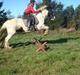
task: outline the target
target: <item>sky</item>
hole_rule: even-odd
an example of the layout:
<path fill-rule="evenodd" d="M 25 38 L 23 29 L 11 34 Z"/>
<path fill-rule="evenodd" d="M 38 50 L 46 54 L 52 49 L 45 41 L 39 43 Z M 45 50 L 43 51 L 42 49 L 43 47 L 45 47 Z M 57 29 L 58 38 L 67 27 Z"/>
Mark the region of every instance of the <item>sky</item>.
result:
<path fill-rule="evenodd" d="M 75 8 L 79 5 L 80 5 L 80 0 L 57 0 L 57 1 L 62 3 L 63 5 L 64 3 L 64 8 L 68 6 L 73 5 L 74 9 Z"/>
<path fill-rule="evenodd" d="M 1 1 L 5 2 L 3 4 L 3 9 L 7 10 L 5 11 L 10 10 L 11 11 L 11 15 L 15 16 L 16 18 L 18 15 L 22 15 L 30 0 L 0 0 Z M 64 5 L 64 9 L 65 8 L 68 6 L 73 5 L 74 9 L 75 8 L 80 4 L 80 0 L 57 0 L 55 1 L 60 2 Z M 42 0 L 36 0 L 37 4 L 39 2 L 42 2 Z"/>

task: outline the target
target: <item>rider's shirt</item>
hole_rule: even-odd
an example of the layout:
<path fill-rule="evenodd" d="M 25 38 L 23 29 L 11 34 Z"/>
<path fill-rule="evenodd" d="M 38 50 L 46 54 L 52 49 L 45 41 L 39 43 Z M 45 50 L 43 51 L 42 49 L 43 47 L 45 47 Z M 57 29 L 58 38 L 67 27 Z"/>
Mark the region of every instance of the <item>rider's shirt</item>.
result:
<path fill-rule="evenodd" d="M 35 14 L 39 13 L 39 11 L 35 11 L 34 8 L 34 4 L 32 3 L 25 9 L 25 13 L 28 14 L 33 13 L 37 13 Z"/>

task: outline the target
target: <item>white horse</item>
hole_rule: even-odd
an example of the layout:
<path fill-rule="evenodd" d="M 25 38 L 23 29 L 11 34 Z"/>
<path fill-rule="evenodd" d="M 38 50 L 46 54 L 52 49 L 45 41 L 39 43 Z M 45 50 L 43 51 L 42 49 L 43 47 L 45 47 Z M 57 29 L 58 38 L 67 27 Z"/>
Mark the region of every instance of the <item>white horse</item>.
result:
<path fill-rule="evenodd" d="M 5 38 L 4 43 L 4 47 L 7 48 L 12 48 L 9 46 L 9 42 L 8 42 L 12 36 L 17 32 L 15 31 L 21 28 L 26 32 L 28 32 L 28 27 L 24 24 L 24 20 L 21 18 L 14 18 L 16 19 L 7 20 L 2 26 L 0 30 L 1 33 L 5 28 L 7 31 L 7 36 Z M 46 9 L 45 9 L 40 13 L 36 15 L 36 16 L 39 22 L 38 26 L 37 24 L 36 27 L 39 31 L 40 30 L 44 29 L 45 30 L 44 34 L 47 34 L 49 29 L 49 27 L 44 24 L 44 20 L 45 18 L 48 14 L 48 10 Z"/>

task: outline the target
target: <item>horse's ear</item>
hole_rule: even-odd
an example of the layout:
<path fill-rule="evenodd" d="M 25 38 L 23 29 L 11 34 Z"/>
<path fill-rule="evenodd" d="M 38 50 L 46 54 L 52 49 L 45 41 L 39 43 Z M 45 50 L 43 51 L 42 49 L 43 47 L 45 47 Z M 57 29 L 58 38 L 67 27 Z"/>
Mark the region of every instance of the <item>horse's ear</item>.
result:
<path fill-rule="evenodd" d="M 48 6 L 44 5 L 40 8 L 36 10 L 43 10 L 47 8 L 47 7 Z"/>
<path fill-rule="evenodd" d="M 46 9 L 47 7 L 47 5 L 42 6 L 43 9 Z"/>

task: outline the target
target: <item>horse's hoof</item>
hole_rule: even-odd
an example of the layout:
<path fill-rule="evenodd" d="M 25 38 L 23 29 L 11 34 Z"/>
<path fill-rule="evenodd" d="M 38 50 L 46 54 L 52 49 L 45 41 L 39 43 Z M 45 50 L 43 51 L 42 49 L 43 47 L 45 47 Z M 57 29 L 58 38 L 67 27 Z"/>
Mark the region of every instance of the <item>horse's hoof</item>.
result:
<path fill-rule="evenodd" d="M 28 30 L 28 31 L 25 32 L 32 32 Z"/>
<path fill-rule="evenodd" d="M 46 35 L 48 35 L 48 33 L 44 33 L 44 37 Z"/>
<path fill-rule="evenodd" d="M 8 46 L 10 47 L 4 47 L 7 49 L 12 49 L 12 47 Z"/>
<path fill-rule="evenodd" d="M 12 47 L 8 47 L 8 49 L 12 49 Z"/>

